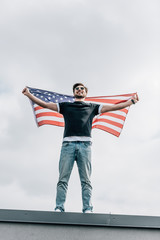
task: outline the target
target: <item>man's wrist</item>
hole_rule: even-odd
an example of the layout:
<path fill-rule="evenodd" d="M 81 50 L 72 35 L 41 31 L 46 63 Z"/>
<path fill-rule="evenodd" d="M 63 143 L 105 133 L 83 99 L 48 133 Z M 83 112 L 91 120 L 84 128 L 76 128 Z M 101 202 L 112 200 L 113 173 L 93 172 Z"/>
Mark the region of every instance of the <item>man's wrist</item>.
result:
<path fill-rule="evenodd" d="M 134 99 L 131 99 L 132 104 L 135 104 L 136 103 Z"/>
<path fill-rule="evenodd" d="M 26 96 L 29 98 L 33 95 L 29 92 L 27 92 Z"/>

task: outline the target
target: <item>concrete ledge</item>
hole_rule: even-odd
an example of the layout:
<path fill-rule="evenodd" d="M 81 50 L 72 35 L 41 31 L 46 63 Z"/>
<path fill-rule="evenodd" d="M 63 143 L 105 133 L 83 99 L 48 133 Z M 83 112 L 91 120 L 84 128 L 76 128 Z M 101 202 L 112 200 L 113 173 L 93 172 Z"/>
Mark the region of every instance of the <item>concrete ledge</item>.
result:
<path fill-rule="evenodd" d="M 0 222 L 17 223 L 32 223 L 43 224 L 62 225 L 93 226 L 110 227 L 133 228 L 146 228 L 159 229 L 160 227 L 160 217 L 152 216 L 125 215 L 106 214 L 90 213 L 92 214 L 77 213 L 73 213 L 67 212 L 63 213 L 57 212 L 41 211 L 19 210 L 15 210 L 1 209 L 0 212 Z"/>

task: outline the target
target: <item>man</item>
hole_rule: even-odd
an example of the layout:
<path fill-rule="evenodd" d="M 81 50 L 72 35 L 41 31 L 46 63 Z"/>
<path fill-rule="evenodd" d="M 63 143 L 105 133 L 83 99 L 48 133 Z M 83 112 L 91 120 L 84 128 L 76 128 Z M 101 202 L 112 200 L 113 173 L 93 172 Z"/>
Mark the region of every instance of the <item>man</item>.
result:
<path fill-rule="evenodd" d="M 65 123 L 64 136 L 61 151 L 59 165 L 59 179 L 57 185 L 56 207 L 55 211 L 65 212 L 64 204 L 66 199 L 66 195 L 67 191 L 69 178 L 75 161 L 76 161 L 78 168 L 81 183 L 82 191 L 82 197 L 83 207 L 82 211 L 85 213 L 91 213 L 93 209 L 92 202 L 91 204 L 92 187 L 90 179 L 91 175 L 91 131 L 93 118 L 97 115 L 105 112 L 119 110 L 134 104 L 139 100 L 137 94 L 131 99 L 125 102 L 110 106 L 111 105 L 101 105 L 92 103 L 88 103 L 84 102 L 87 95 L 88 89 L 81 83 L 76 83 L 73 87 L 73 93 L 76 100 L 72 103 L 67 102 L 57 103 L 53 103 L 51 102 L 47 103 L 34 96 L 29 92 L 28 88 L 24 88 L 22 92 L 25 95 L 31 100 L 42 107 L 47 108 L 60 113 L 63 115 Z"/>

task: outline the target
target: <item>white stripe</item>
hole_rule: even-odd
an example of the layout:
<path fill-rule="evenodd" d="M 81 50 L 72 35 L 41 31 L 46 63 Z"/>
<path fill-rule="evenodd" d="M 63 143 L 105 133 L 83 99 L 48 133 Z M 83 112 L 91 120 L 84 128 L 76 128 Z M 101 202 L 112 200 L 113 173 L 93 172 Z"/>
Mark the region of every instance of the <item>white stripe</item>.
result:
<path fill-rule="evenodd" d="M 114 100 L 127 100 L 131 98 L 132 96 L 133 95 L 129 96 L 118 96 L 112 97 L 114 96 L 106 97 L 96 98 L 98 101 L 98 99 L 107 100 L 105 99 Z M 93 97 L 92 97 L 93 99 L 95 98 Z"/>
<path fill-rule="evenodd" d="M 41 107 L 35 103 L 33 104 L 34 108 L 39 107 Z"/>
<path fill-rule="evenodd" d="M 40 109 L 35 111 L 35 114 L 43 113 L 50 112 L 55 112 L 49 109 L 44 108 L 46 109 Z"/>
<path fill-rule="evenodd" d="M 101 116 L 100 116 L 94 119 L 94 120 L 99 119 L 106 119 L 119 123 L 121 123 L 123 126 L 124 122 L 124 121 L 120 119 L 109 116 L 103 115 Z"/>
<path fill-rule="evenodd" d="M 99 104 L 103 106 L 105 105 L 110 106 L 117 105 L 114 103 L 104 103 L 97 100 L 98 101 L 86 101 L 86 103 L 89 102 L 87 103 L 92 103 Z M 127 110 L 127 107 L 126 108 Z"/>
<path fill-rule="evenodd" d="M 86 102 L 99 103 L 99 102 L 102 103 L 101 101 L 104 100 L 102 101 L 111 100 L 126 101 L 130 99 L 132 96 L 126 97 L 124 96 L 120 97 L 122 96 L 118 97 L 108 97 L 98 98 L 94 97 L 96 98 L 92 97 L 91 99 L 87 99 L 85 100 Z M 93 99 L 95 100 L 92 100 Z"/>
<path fill-rule="evenodd" d="M 86 101 L 86 103 L 92 103 L 99 104 L 103 106 L 104 105 L 116 105 L 114 104 L 108 103 L 104 103 L 97 100 L 98 101 Z"/>
<path fill-rule="evenodd" d="M 98 122 L 99 123 L 95 123 L 91 126 L 97 125 L 104 126 L 112 129 L 118 132 L 121 132 L 121 128 L 115 126 L 108 123 L 104 123 L 103 121 L 103 124 Z"/>
<path fill-rule="evenodd" d="M 127 115 L 128 114 L 122 111 L 117 111 L 119 110 L 115 111 L 112 111 L 108 112 L 109 113 L 113 113 L 120 116 L 126 117 Z M 102 113 L 103 116 L 108 116 L 107 113 L 107 112 L 106 113 Z M 115 118 L 119 118 L 117 117 L 115 116 Z"/>
<path fill-rule="evenodd" d="M 126 117 L 127 114 L 125 112 L 121 111 L 117 111 L 119 110 L 115 111 L 110 111 L 110 113 L 114 113 L 115 114 Z"/>
<path fill-rule="evenodd" d="M 43 117 L 39 117 L 37 118 L 37 122 L 44 121 L 45 120 L 56 121 L 60 122 L 64 122 L 64 119 L 62 118 L 55 117 L 49 116 L 45 116 Z"/>

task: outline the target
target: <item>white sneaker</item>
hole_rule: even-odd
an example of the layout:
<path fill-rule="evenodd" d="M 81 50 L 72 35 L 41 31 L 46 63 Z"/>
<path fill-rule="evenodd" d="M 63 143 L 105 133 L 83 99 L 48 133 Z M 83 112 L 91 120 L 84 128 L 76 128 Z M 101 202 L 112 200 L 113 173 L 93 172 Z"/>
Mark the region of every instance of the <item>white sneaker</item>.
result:
<path fill-rule="evenodd" d="M 93 213 L 91 210 L 87 210 L 83 213 Z"/>
<path fill-rule="evenodd" d="M 57 209 L 53 211 L 57 212 L 61 212 L 61 210 L 59 209 Z"/>

